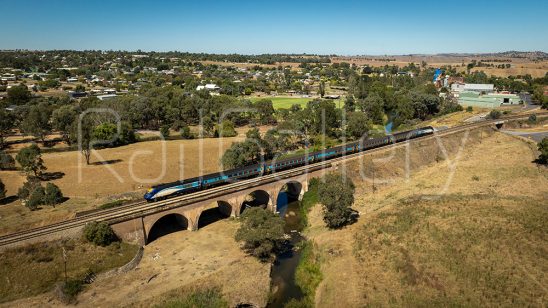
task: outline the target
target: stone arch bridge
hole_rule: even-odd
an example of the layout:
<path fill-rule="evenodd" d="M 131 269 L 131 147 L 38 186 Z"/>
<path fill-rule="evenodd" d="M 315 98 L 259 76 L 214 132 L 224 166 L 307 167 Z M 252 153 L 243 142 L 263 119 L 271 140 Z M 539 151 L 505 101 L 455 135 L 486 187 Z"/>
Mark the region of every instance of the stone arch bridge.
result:
<path fill-rule="evenodd" d="M 125 241 L 146 245 L 156 238 L 155 232 L 157 228 L 167 225 L 175 226 L 179 230 L 189 230 L 196 231 L 203 225 L 211 223 L 208 219 L 208 213 L 213 211 L 225 217 L 239 217 L 247 207 L 261 206 L 273 212 L 277 212 L 278 198 L 281 192 L 285 193 L 289 201 L 300 200 L 308 188 L 309 178 L 318 177 L 331 170 L 331 167 L 280 179 L 267 183 L 256 182 L 241 189 L 235 190 L 229 190 L 219 195 L 214 195 L 209 198 L 195 202 L 185 202 L 177 203 L 165 208 L 160 208 L 156 211 L 139 213 L 108 222 L 118 237 Z M 170 234 L 170 229 L 164 232 Z"/>

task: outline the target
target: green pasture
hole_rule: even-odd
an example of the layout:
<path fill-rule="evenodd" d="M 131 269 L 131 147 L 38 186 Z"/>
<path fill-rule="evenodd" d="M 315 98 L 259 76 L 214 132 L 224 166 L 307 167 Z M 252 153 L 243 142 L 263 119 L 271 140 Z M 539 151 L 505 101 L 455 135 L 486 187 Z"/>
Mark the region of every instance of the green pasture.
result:
<path fill-rule="evenodd" d="M 313 98 L 293 97 L 253 97 L 249 99 L 253 102 L 263 99 L 268 99 L 272 101 L 274 109 L 289 109 L 293 105 L 297 104 L 304 108 L 309 101 L 313 100 Z M 343 99 L 338 99 L 340 100 L 335 100 L 337 107 L 341 107 L 345 104 Z"/>

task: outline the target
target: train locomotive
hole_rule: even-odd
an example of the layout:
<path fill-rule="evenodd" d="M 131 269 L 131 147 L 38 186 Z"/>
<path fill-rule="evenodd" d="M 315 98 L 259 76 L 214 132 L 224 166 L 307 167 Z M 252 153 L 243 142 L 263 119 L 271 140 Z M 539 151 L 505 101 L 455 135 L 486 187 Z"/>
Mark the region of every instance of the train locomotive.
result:
<path fill-rule="evenodd" d="M 433 134 L 434 128 L 430 126 L 398 133 L 384 137 L 368 139 L 363 139 L 359 141 L 310 153 L 304 155 L 275 160 L 267 161 L 263 163 L 251 165 L 202 176 L 154 186 L 149 189 L 144 196 L 144 199 L 150 202 L 162 200 L 179 195 L 183 195 L 242 180 L 257 177 L 314 163 L 329 160 L 335 158 L 392 144 L 428 135 Z"/>

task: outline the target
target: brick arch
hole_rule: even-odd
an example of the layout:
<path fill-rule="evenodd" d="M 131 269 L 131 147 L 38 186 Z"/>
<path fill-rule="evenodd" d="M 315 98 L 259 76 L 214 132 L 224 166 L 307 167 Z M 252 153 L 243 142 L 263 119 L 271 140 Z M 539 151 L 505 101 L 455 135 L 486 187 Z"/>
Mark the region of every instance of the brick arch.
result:
<path fill-rule="evenodd" d="M 143 223 L 144 229 L 144 233 L 146 238 L 144 243 L 148 243 L 149 234 L 153 227 L 159 220 L 168 215 L 176 214 L 182 216 L 186 219 L 187 223 L 187 230 L 191 230 L 192 224 L 192 217 L 189 217 L 188 212 L 184 210 L 184 206 L 180 208 L 177 208 L 166 211 L 153 214 L 149 216 L 145 216 Z"/>
<path fill-rule="evenodd" d="M 261 189 L 256 189 L 246 195 L 240 205 L 240 210 L 239 214 L 243 213 L 244 210 L 249 207 L 253 207 L 260 206 L 264 208 L 272 208 L 272 199 L 271 194 L 267 190 Z M 248 197 L 251 196 L 251 198 Z"/>
<path fill-rule="evenodd" d="M 152 223 L 147 231 L 147 236 L 146 243 L 148 244 L 157 239 L 168 234 L 184 230 L 188 230 L 189 226 L 189 222 L 188 218 L 183 215 L 179 213 L 173 212 L 169 212 L 162 216 Z"/>
<path fill-rule="evenodd" d="M 231 204 L 223 200 L 219 200 L 214 202 L 207 206 L 204 206 L 200 212 L 197 212 L 195 220 L 196 222 L 196 229 L 201 228 L 218 221 L 232 216 L 233 208 Z"/>

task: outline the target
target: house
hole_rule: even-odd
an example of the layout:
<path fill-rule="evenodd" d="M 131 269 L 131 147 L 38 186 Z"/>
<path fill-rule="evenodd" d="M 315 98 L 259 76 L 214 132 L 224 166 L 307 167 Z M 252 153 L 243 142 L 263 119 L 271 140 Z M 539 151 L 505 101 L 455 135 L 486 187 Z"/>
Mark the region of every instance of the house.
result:
<path fill-rule="evenodd" d="M 78 82 L 78 78 L 74 77 L 69 77 L 71 78 L 67 78 L 67 82 L 71 83 L 76 82 Z"/>
<path fill-rule="evenodd" d="M 16 79 L 17 79 L 15 74 L 7 73 L 4 74 L 0 77 L 1 81 L 16 81 Z"/>
<path fill-rule="evenodd" d="M 207 84 L 205 85 L 201 85 L 197 86 L 196 90 L 199 91 L 203 90 L 212 91 L 217 91 L 221 89 L 220 87 L 215 84 Z"/>
<path fill-rule="evenodd" d="M 115 94 L 104 94 L 106 95 L 101 95 L 97 96 L 98 99 L 102 101 L 103 101 L 116 98 L 118 96 Z"/>

